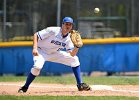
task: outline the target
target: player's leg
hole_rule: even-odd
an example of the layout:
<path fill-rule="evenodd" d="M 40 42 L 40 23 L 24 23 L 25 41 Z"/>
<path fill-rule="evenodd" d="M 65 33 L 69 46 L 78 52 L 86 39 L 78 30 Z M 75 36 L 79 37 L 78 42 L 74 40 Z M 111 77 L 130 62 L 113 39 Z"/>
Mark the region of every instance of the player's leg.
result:
<path fill-rule="evenodd" d="M 79 91 L 87 91 L 91 90 L 90 86 L 85 83 L 82 82 L 82 78 L 80 72 L 81 74 L 80 66 L 75 66 L 77 67 L 72 67 L 73 72 L 75 76 L 77 82 L 77 86 Z"/>
<path fill-rule="evenodd" d="M 40 56 L 34 56 L 34 66 L 35 67 L 31 68 L 31 71 L 27 77 L 26 81 L 24 85 L 25 86 L 23 86 L 17 91 L 21 93 L 22 92 L 26 92 L 28 89 L 30 85 L 37 75 L 38 76 L 40 74 L 40 70 L 41 70 L 44 64 L 45 60 L 42 55 L 38 55 Z"/>
<path fill-rule="evenodd" d="M 35 78 L 37 76 L 34 75 L 30 72 L 27 78 L 25 85 L 21 87 L 18 91 L 19 93 L 26 92 L 27 91 L 29 86 Z"/>
<path fill-rule="evenodd" d="M 80 73 L 81 73 L 80 66 L 76 66 L 78 67 L 72 67 L 72 70 L 75 76 L 77 83 L 78 84 L 84 83 L 82 81 L 82 79 Z"/>
<path fill-rule="evenodd" d="M 82 82 L 82 78 L 80 74 L 81 73 L 80 66 L 75 66 L 77 67 L 72 67 L 73 72 L 75 76 L 77 82 L 77 86 L 79 91 L 88 91 L 92 89 L 88 86 L 90 85 L 86 85 L 88 84 Z"/>
<path fill-rule="evenodd" d="M 78 57 L 76 56 L 72 57 L 69 53 L 65 52 L 61 52 L 63 51 L 59 52 L 56 54 L 52 55 L 50 59 L 47 59 L 54 62 L 55 62 L 64 64 L 72 67 L 73 72 L 76 79 L 78 90 L 81 91 L 85 90 L 86 91 L 91 90 L 91 88 L 85 83 L 83 83 L 81 75 L 80 63 Z"/>

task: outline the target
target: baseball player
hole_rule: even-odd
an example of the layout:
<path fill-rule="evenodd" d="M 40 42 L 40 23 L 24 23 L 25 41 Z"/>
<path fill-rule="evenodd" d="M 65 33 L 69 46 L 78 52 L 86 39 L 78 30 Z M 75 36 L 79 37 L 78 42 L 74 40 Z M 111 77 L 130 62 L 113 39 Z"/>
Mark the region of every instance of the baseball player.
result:
<path fill-rule="evenodd" d="M 54 62 L 64 64 L 70 66 L 71 66 L 72 69 L 76 79 L 77 83 L 77 87 L 79 91 L 88 91 L 92 89 L 85 83 L 83 83 L 80 73 L 80 63 L 78 58 L 76 55 L 79 49 L 79 47 L 75 47 L 72 41 L 71 40 L 70 36 L 70 32 L 73 26 L 73 19 L 70 17 L 66 17 L 63 19 L 62 26 L 60 27 L 47 27 L 47 28 L 42 30 L 35 33 L 33 37 L 33 49 L 32 51 L 34 63 L 33 68 L 32 66 L 31 71 L 28 76 L 24 85 L 18 91 L 19 93 L 26 92 L 28 89 L 30 85 L 35 78 L 35 77 L 39 75 L 42 68 L 46 60 L 47 61 Z"/>

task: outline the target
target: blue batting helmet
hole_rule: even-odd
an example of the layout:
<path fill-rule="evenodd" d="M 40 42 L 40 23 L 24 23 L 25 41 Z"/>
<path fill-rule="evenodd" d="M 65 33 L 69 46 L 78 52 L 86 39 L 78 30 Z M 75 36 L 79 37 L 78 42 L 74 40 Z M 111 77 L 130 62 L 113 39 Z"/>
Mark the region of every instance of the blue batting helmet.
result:
<path fill-rule="evenodd" d="M 63 23 L 67 22 L 72 23 L 73 23 L 73 19 L 70 17 L 66 17 L 63 19 Z"/>

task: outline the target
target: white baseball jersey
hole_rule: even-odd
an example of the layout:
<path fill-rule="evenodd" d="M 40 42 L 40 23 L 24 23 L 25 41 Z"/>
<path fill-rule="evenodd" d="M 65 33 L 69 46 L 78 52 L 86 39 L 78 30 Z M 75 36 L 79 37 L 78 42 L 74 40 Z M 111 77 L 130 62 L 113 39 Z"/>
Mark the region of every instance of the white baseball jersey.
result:
<path fill-rule="evenodd" d="M 75 67 L 79 65 L 80 65 L 79 61 L 77 56 L 72 57 L 68 51 L 74 49 L 74 46 L 72 42 L 70 37 L 70 33 L 67 33 L 67 35 L 63 37 L 61 31 L 61 27 L 49 27 L 47 28 L 42 30 L 38 32 L 37 33 L 38 39 L 39 37 L 38 42 L 38 48 L 39 56 L 34 56 L 34 67 L 36 67 L 40 69 L 43 67 L 45 61 L 48 61 L 60 63 L 73 67 Z"/>
<path fill-rule="evenodd" d="M 61 28 L 59 27 L 49 27 L 41 31 L 37 32 L 37 34 L 39 38 L 38 43 L 38 47 L 39 47 L 44 50 L 47 54 L 50 54 L 57 51 L 62 50 L 72 50 L 74 47 L 73 43 L 71 41 L 70 36 L 68 33 L 64 38 L 62 37 Z"/>

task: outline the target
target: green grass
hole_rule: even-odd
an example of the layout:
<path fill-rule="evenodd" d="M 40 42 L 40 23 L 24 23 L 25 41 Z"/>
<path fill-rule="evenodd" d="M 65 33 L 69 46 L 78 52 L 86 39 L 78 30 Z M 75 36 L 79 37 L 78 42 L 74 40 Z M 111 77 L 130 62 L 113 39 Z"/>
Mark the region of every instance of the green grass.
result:
<path fill-rule="evenodd" d="M 101 85 L 139 85 L 139 77 L 132 76 L 128 77 L 124 76 L 120 77 L 122 76 L 112 77 L 114 76 L 110 77 L 105 77 L 107 76 L 99 77 L 91 77 L 83 76 L 83 81 L 89 84 L 94 85 L 92 84 Z M 76 82 L 74 76 L 38 76 L 34 81 L 34 82 L 45 83 L 54 83 L 69 84 L 75 84 Z M 24 76 L 1 76 L 0 78 L 0 82 L 16 82 L 25 81 L 26 79 L 26 77 Z"/>
<path fill-rule="evenodd" d="M 139 100 L 139 98 L 135 97 L 131 97 L 117 96 L 0 96 L 0 100 Z"/>

